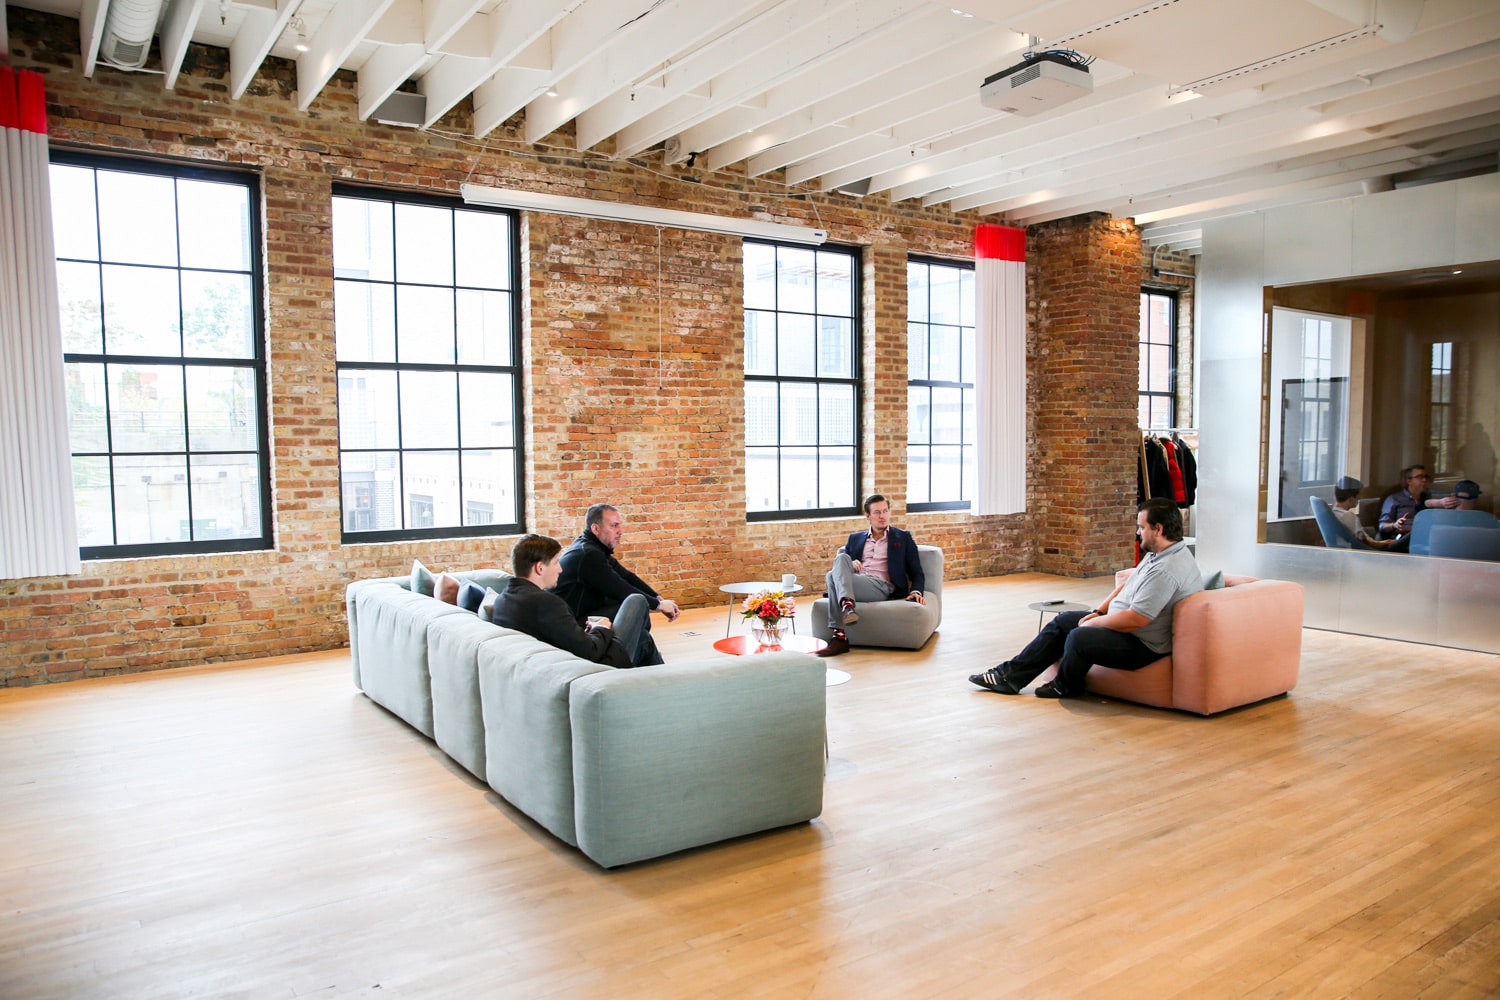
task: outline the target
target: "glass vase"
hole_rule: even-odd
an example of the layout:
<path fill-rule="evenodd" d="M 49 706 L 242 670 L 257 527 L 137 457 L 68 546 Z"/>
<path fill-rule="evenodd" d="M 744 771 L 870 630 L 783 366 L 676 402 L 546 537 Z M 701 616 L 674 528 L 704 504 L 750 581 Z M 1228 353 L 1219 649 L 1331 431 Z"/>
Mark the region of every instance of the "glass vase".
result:
<path fill-rule="evenodd" d="M 778 646 L 782 644 L 784 632 L 783 619 L 774 620 L 760 620 L 752 624 L 751 629 L 752 635 L 761 646 Z"/>

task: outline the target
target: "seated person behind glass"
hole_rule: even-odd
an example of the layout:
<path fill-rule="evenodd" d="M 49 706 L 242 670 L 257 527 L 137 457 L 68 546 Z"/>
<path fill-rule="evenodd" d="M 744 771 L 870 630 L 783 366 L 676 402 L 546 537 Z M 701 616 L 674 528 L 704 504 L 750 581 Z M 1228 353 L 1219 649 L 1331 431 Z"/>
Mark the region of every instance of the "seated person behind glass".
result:
<path fill-rule="evenodd" d="M 1386 550 L 1396 544 L 1395 540 L 1383 540 L 1370 536 L 1358 521 L 1357 510 L 1359 495 L 1363 488 L 1363 483 L 1354 477 L 1344 476 L 1337 481 L 1335 488 L 1335 504 L 1330 508 L 1337 520 L 1361 543 L 1371 548 Z"/>
<path fill-rule="evenodd" d="M 1455 497 L 1436 497 L 1425 489 L 1431 478 L 1426 467 L 1418 463 L 1402 470 L 1404 486 L 1387 497 L 1382 508 L 1378 527 L 1380 538 L 1402 539 L 1410 534 L 1416 513 L 1423 508 L 1440 508 L 1451 509 L 1458 506 L 1459 502 Z"/>
<path fill-rule="evenodd" d="M 1460 509 L 1472 510 L 1479 509 L 1478 501 L 1482 491 L 1477 482 L 1466 479 L 1455 484 L 1452 496 L 1457 502 L 1455 508 Z"/>

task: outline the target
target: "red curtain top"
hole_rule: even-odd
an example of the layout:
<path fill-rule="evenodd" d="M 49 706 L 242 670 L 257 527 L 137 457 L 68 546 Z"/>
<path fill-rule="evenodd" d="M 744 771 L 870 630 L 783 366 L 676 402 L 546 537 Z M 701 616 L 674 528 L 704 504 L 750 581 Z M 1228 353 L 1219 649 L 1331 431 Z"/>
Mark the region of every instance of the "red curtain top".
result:
<path fill-rule="evenodd" d="M 27 70 L 15 70 L 7 66 L 0 65 L 0 128 L 16 128 L 45 135 L 47 131 L 46 111 L 43 78 L 39 73 Z"/>
<path fill-rule="evenodd" d="M 975 259 L 994 259 L 1025 263 L 1025 232 L 1023 228 L 1010 227 L 988 224 L 976 225 L 975 238 Z"/>

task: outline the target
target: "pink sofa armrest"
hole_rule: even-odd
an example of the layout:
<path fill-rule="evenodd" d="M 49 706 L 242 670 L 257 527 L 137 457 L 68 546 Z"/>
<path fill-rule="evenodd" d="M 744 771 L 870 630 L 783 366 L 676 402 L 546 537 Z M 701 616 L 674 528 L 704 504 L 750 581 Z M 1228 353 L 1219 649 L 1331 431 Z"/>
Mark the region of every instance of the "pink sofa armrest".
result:
<path fill-rule="evenodd" d="M 1275 580 L 1254 580 L 1188 596 L 1175 607 L 1173 628 L 1173 707 L 1206 715 L 1285 693 L 1295 688 L 1299 673 L 1304 590 L 1300 584 Z"/>

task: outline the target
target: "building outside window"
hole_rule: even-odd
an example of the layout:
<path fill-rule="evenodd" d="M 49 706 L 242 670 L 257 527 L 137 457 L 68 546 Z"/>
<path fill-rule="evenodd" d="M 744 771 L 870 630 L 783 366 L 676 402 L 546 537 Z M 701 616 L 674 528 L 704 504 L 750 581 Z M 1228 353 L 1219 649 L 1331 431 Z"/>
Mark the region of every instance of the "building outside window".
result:
<path fill-rule="evenodd" d="M 1454 384 L 1454 342 L 1436 342 L 1431 345 L 1429 397 L 1429 452 L 1431 459 L 1431 471 L 1434 476 L 1449 475 L 1455 467 L 1453 440 Z"/>
<path fill-rule="evenodd" d="M 518 275 L 515 214 L 503 210 L 466 207 L 450 201 L 336 186 L 333 205 L 335 294 L 343 530 L 345 540 L 374 541 L 396 538 L 513 533 L 520 530 L 521 454 Z"/>
<path fill-rule="evenodd" d="M 977 487 L 974 454 L 976 433 L 974 376 L 975 362 L 974 265 L 913 258 L 908 262 L 908 388 L 907 509 L 912 510 L 962 509 L 969 507 Z"/>
<path fill-rule="evenodd" d="M 833 247 L 808 248 L 748 240 L 744 245 L 746 494 L 747 518 L 758 520 L 814 515 L 846 515 L 858 512 L 859 440 L 859 260 L 856 251 Z"/>
<path fill-rule="evenodd" d="M 52 158 L 50 178 L 76 510 L 81 556 L 88 559 L 270 548 L 272 544 L 261 282 L 258 182 L 253 175 L 183 166 L 109 159 L 59 151 Z"/>
<path fill-rule="evenodd" d="M 1176 420 L 1177 320 L 1177 297 L 1171 293 L 1143 290 L 1140 295 L 1139 376 L 1139 425 L 1144 430 L 1160 430 L 1172 428 Z"/>

